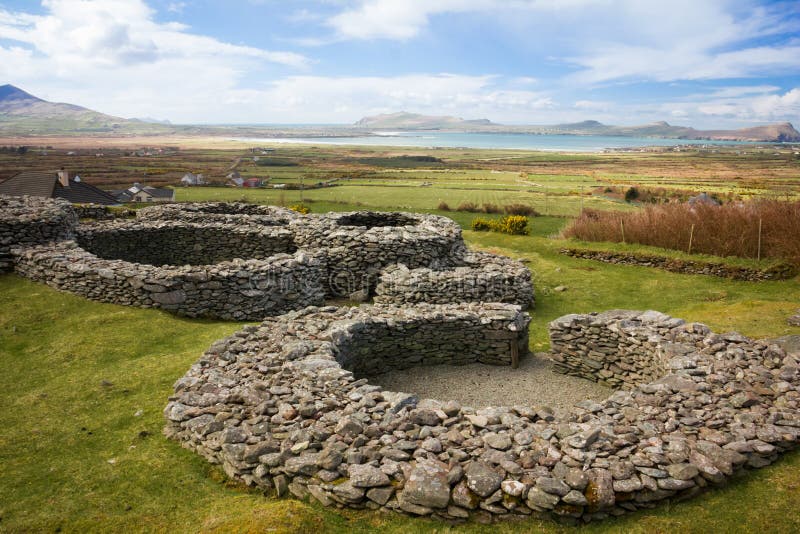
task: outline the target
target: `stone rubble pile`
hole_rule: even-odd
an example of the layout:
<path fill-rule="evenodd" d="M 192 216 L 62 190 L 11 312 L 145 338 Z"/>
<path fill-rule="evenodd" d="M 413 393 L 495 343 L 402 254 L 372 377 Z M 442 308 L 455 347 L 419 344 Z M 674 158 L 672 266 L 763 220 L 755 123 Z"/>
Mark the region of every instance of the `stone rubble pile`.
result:
<path fill-rule="evenodd" d="M 598 346 L 597 335 L 614 334 L 623 367 L 613 373 L 630 391 L 618 391 L 602 402 L 584 401 L 559 420 L 547 406 L 521 406 L 475 409 L 454 402 L 424 399 L 371 386 L 364 375 L 394 366 L 421 365 L 449 360 L 462 364 L 465 354 L 481 357 L 471 346 L 498 338 L 522 348 L 527 342 L 527 316 L 509 304 L 418 305 L 311 308 L 270 319 L 215 343 L 178 383 L 165 411 L 167 435 L 222 467 L 230 477 L 278 494 L 314 499 L 327 506 L 381 509 L 454 520 L 471 517 L 484 522 L 543 513 L 565 521 L 584 522 L 653 506 L 660 500 L 685 498 L 722 483 L 739 469 L 763 467 L 796 445 L 800 431 L 800 353 L 788 353 L 776 343 L 751 340 L 738 334 L 714 334 L 704 325 L 688 323 L 652 312 L 625 312 L 565 317 L 553 322 L 554 358 L 585 374 L 579 359 L 608 363 L 616 353 Z M 499 342 L 495 347 L 497 362 L 507 362 Z M 652 349 L 652 371 L 643 354 Z M 419 329 L 432 321 L 438 328 Z"/>
<path fill-rule="evenodd" d="M 13 259 L 10 251 L 12 247 L 21 245 L 25 246 L 42 244 L 71 238 L 74 234 L 77 223 L 77 218 L 69 202 L 61 199 L 47 199 L 40 197 L 23 196 L 21 197 L 0 195 L 0 273 L 13 270 Z"/>

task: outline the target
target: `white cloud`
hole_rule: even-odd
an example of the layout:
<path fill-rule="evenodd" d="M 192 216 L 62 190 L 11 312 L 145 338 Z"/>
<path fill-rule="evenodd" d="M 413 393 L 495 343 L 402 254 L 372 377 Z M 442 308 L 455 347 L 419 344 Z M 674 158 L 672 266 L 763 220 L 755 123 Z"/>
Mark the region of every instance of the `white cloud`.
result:
<path fill-rule="evenodd" d="M 216 109 L 224 95 L 236 88 L 246 75 L 264 70 L 305 69 L 311 63 L 305 56 L 292 52 L 274 51 L 224 42 L 214 38 L 194 33 L 184 25 L 172 22 L 156 22 L 154 11 L 142 0 L 43 0 L 46 14 L 39 16 L 0 10 L 0 39 L 10 40 L 13 44 L 0 46 L 0 79 L 18 85 L 44 98 L 74 103 L 119 116 L 160 116 L 178 120 L 198 120 L 210 110 Z"/>
<path fill-rule="evenodd" d="M 608 102 L 601 101 L 583 100 L 577 100 L 573 105 L 573 107 L 580 110 L 593 111 L 607 111 L 612 105 Z"/>
<path fill-rule="evenodd" d="M 606 4 L 608 0 L 418 0 L 363 0 L 355 7 L 347 8 L 329 19 L 328 23 L 342 38 L 365 39 L 388 39 L 405 40 L 417 36 L 423 28 L 427 26 L 432 16 L 448 13 L 484 12 L 495 12 L 524 9 L 529 10 L 553 10 L 597 3 Z"/>
<path fill-rule="evenodd" d="M 445 74 L 421 74 L 383 77 L 344 77 L 294 76 L 276 81 L 264 90 L 237 92 L 244 109 L 269 109 L 271 122 L 292 121 L 318 121 L 320 117 L 337 122 L 352 122 L 364 115 L 405 110 L 424 113 L 453 114 L 469 118 L 481 118 L 490 114 L 493 118 L 510 119 L 552 107 L 554 103 L 547 95 L 538 92 L 507 89 L 498 85 L 499 80 L 492 76 L 472 76 Z"/>
<path fill-rule="evenodd" d="M 553 47 L 561 55 L 550 59 L 578 67 L 578 71 L 566 80 L 570 83 L 596 84 L 614 80 L 660 81 L 735 78 L 800 70 L 800 43 L 790 41 L 776 46 L 744 46 L 740 44 L 759 37 L 800 31 L 800 13 L 783 3 L 766 9 L 749 0 L 734 3 L 727 0 L 672 0 L 668 2 L 644 2 L 636 0 L 362 0 L 354 7 L 345 8 L 326 22 L 340 39 L 378 39 L 409 40 L 419 35 L 439 15 L 466 13 L 476 13 L 489 24 L 496 23 L 515 36 L 521 46 L 542 49 Z"/>
<path fill-rule="evenodd" d="M 177 13 L 181 13 L 187 6 L 187 2 L 178 1 L 169 3 L 167 7 L 167 11 Z"/>
<path fill-rule="evenodd" d="M 773 85 L 757 85 L 753 86 L 734 86 L 718 89 L 712 92 L 708 97 L 723 98 L 737 97 L 749 95 L 757 95 L 776 92 L 780 90 L 780 87 Z"/>
<path fill-rule="evenodd" d="M 748 91 L 744 88 L 733 88 L 727 95 L 725 90 L 713 91 L 705 95 L 692 95 L 684 99 L 661 103 L 652 107 L 647 113 L 651 116 L 663 116 L 670 115 L 697 128 L 739 127 L 743 124 L 758 124 L 781 121 L 792 121 L 796 123 L 800 118 L 800 88 L 794 88 L 782 93 L 755 92 L 757 86 Z M 736 89 L 743 90 L 738 93 Z"/>

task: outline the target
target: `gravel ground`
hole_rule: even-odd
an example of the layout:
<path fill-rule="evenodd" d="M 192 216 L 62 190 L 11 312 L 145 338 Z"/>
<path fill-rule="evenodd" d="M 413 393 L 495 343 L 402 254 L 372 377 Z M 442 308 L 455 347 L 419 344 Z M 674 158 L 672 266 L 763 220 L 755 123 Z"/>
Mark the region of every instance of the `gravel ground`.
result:
<path fill-rule="evenodd" d="M 462 405 L 474 407 L 525 405 L 530 406 L 549 406 L 558 413 L 564 413 L 577 402 L 588 399 L 598 401 L 607 398 L 614 390 L 587 380 L 554 372 L 551 361 L 531 354 L 521 360 L 519 369 L 481 364 L 458 366 L 445 365 L 413 368 L 400 371 L 393 371 L 369 377 L 370 383 L 379 385 L 385 389 L 417 394 L 421 398 L 429 398 L 441 400 L 458 400 Z"/>

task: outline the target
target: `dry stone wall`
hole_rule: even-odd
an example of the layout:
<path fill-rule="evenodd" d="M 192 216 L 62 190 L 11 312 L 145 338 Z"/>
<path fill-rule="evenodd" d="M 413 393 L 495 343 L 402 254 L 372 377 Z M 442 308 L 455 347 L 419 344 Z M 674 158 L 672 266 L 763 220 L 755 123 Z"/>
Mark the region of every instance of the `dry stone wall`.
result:
<path fill-rule="evenodd" d="M 72 205 L 79 219 L 98 220 L 104 221 L 107 220 L 132 218 L 136 216 L 136 211 L 132 209 L 93 204 L 84 204 L 80 205 Z"/>
<path fill-rule="evenodd" d="M 800 436 L 800 354 L 768 341 L 755 341 L 736 334 L 713 334 L 708 328 L 649 312 L 623 312 L 562 318 L 554 322 L 554 348 L 568 348 L 559 361 L 580 358 L 598 360 L 595 335 L 614 333 L 621 352 L 635 362 L 619 376 L 628 391 L 619 390 L 602 402 L 583 401 L 559 419 L 545 406 L 474 408 L 381 389 L 359 373 L 393 366 L 397 360 L 431 345 L 445 358 L 462 353 L 434 332 L 415 329 L 417 321 L 457 325 L 476 344 L 495 332 L 524 334 L 528 318 L 511 305 L 388 305 L 357 308 L 311 308 L 270 319 L 214 344 L 178 383 L 165 411 L 167 435 L 222 467 L 229 476 L 278 494 L 316 500 L 327 506 L 381 509 L 454 520 L 470 517 L 485 522 L 532 515 L 551 515 L 562 521 L 585 522 L 653 506 L 661 500 L 685 498 L 723 483 L 738 470 L 765 466 L 796 445 Z M 386 339 L 388 350 L 362 351 L 367 345 L 382 347 Z M 645 354 L 654 350 L 649 371 Z"/>
<path fill-rule="evenodd" d="M 77 218 L 69 202 L 62 199 L 47 199 L 40 197 L 0 195 L 0 272 L 13 270 L 13 259 L 10 251 L 12 247 L 34 245 L 72 238 L 77 224 Z"/>
<path fill-rule="evenodd" d="M 300 217 L 297 212 L 281 207 L 242 203 L 211 203 L 180 203 L 152 206 L 140 209 L 136 214 L 137 218 L 144 221 L 176 221 L 194 223 L 206 223 L 210 222 L 239 225 L 244 221 L 250 226 L 262 225 L 269 226 L 284 226 L 291 220 Z"/>
<path fill-rule="evenodd" d="M 502 256 L 477 252 L 465 254 L 457 266 L 439 270 L 427 268 L 410 269 L 404 265 L 397 265 L 384 270 L 375 290 L 374 302 L 399 304 L 428 302 L 433 303 L 448 303 L 453 302 L 454 297 L 465 302 L 500 302 L 520 305 L 524 310 L 534 305 L 534 296 L 530 271 L 521 263 Z"/>
<path fill-rule="evenodd" d="M 792 278 L 798 274 L 798 268 L 790 264 L 784 263 L 775 264 L 763 269 L 743 267 L 708 261 L 692 260 L 686 260 L 650 254 L 612 251 L 601 251 L 571 248 L 560 249 L 561 254 L 582 259 L 589 259 L 606 263 L 657 268 L 682 274 L 708 275 L 738 280 L 755 282 L 771 280 L 783 280 Z"/>
<path fill-rule="evenodd" d="M 189 317 L 210 317 L 233 320 L 259 320 L 264 317 L 311 305 L 321 304 L 324 298 L 323 281 L 325 270 L 325 258 L 298 252 L 291 254 L 275 254 L 265 259 L 233 260 L 211 265 L 158 266 L 97 257 L 71 241 L 14 249 L 16 271 L 27 278 L 98 301 L 131 306 L 159 308 Z"/>
<path fill-rule="evenodd" d="M 382 271 L 388 266 L 401 263 L 411 268 L 447 266 L 455 264 L 466 252 L 460 227 L 450 219 L 438 216 L 400 213 L 366 212 L 346 212 L 302 217 L 289 222 L 298 247 L 312 250 L 325 248 L 329 257 L 328 294 L 333 297 L 346 297 L 358 291 L 372 292 Z"/>
<path fill-rule="evenodd" d="M 280 253 L 294 253 L 296 249 L 291 232 L 281 227 L 258 227 L 254 228 L 213 223 L 205 223 L 116 221 L 83 226 L 78 229 L 76 240 L 81 247 L 100 258 L 121 260 L 158 266 L 167 265 L 209 265 L 238 259 L 265 259 Z"/>
<path fill-rule="evenodd" d="M 556 362 L 555 369 L 564 373 L 599 382 L 614 388 L 624 387 L 629 388 L 651 381 L 666 374 L 666 363 L 681 350 L 685 349 L 684 345 L 665 342 L 671 330 L 683 324 L 683 320 L 673 319 L 656 311 L 640 312 L 613 310 L 604 313 L 588 315 L 566 315 L 549 324 L 552 358 Z"/>

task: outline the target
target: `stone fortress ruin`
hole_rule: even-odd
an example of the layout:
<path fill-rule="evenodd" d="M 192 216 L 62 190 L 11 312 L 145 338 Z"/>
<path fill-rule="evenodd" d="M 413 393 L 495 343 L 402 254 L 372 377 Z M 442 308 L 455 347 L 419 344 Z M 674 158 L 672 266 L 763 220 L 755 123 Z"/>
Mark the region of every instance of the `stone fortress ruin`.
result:
<path fill-rule="evenodd" d="M 137 219 L 78 225 L 68 206 L 59 203 L 0 198 L 0 256 L 22 275 L 97 300 L 165 309 L 176 313 L 262 321 L 213 344 L 176 384 L 165 411 L 167 436 L 222 467 L 229 477 L 278 495 L 312 498 L 326 506 L 383 509 L 450 520 L 472 519 L 491 521 L 544 513 L 568 521 L 590 521 L 654 506 L 660 501 L 686 498 L 724 482 L 739 469 L 764 467 L 797 444 L 800 433 L 800 352 L 778 341 L 752 340 L 736 333 L 714 334 L 708 327 L 653 312 L 616 311 L 562 317 L 550 323 L 551 357 L 557 371 L 605 384 L 614 390 L 605 401 L 582 401 L 561 415 L 543 405 L 472 408 L 451 400 L 420 399 L 412 393 L 390 391 L 371 383 L 371 378 L 388 370 L 447 364 L 514 365 L 528 354 L 528 307 L 534 300 L 527 268 L 507 258 L 467 251 L 457 225 L 441 217 L 364 212 L 303 216 L 278 208 L 237 204 L 172 205 L 140 210 Z M 375 301 L 358 307 L 326 306 L 324 300 L 357 294 Z M 182 243 L 165 249 L 178 235 Z"/>

